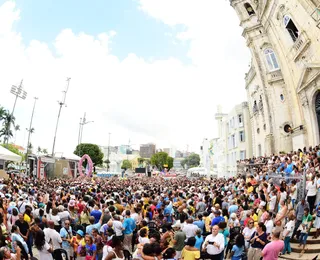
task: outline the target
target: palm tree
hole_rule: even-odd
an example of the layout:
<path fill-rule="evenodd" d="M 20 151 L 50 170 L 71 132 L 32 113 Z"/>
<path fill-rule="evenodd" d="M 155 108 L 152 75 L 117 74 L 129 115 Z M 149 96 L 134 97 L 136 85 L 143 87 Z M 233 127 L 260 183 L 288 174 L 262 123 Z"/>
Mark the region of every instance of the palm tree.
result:
<path fill-rule="evenodd" d="M 3 127 L 0 131 L 0 137 L 4 137 L 4 143 L 8 143 L 9 139 L 14 136 L 13 135 L 11 128 L 11 125 L 15 126 L 15 118 L 7 109 L 2 116 L 3 123 Z"/>
<path fill-rule="evenodd" d="M 32 152 L 33 147 L 31 143 L 29 143 L 27 148 L 28 150 L 28 155 L 31 151 Z"/>
<path fill-rule="evenodd" d="M 42 151 L 42 150 L 40 146 L 39 145 L 37 150 L 38 156 Z"/>
<path fill-rule="evenodd" d="M 14 128 L 15 132 L 15 136 L 14 143 L 16 143 L 17 130 L 18 131 L 20 131 L 20 125 L 16 125 Z"/>
<path fill-rule="evenodd" d="M 3 108 L 5 107 L 0 106 L 0 120 L 1 122 L 4 118 L 5 112 L 7 111 Z"/>

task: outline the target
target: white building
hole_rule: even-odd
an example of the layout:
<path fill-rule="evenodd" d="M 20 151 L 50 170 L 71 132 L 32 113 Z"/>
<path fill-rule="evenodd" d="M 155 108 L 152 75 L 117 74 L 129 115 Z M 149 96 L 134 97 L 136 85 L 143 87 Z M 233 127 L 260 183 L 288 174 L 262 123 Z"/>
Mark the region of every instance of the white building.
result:
<path fill-rule="evenodd" d="M 240 21 L 240 25 L 243 29 L 243 36 L 252 55 L 251 68 L 245 77 L 252 131 L 253 155 L 258 156 L 275 153 L 282 151 L 288 152 L 301 148 L 320 144 L 320 136 L 319 132 L 320 124 L 320 0 L 230 0 L 231 6 L 235 9 Z"/>
<path fill-rule="evenodd" d="M 218 177 L 229 177 L 235 175 L 237 172 L 237 161 L 247 158 L 252 157 L 252 140 L 251 125 L 248 104 L 247 102 L 243 102 L 232 109 L 228 115 L 221 112 L 221 108 L 219 106 L 215 117 L 218 123 L 218 128 L 219 138 L 212 139 L 214 159 L 212 160 L 216 160 L 216 166 Z"/>

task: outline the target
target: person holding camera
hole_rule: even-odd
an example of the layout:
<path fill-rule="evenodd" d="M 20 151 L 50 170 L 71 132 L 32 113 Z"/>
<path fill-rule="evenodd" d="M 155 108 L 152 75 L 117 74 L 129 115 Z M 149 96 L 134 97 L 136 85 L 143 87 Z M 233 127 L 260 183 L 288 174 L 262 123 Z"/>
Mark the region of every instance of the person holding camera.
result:
<path fill-rule="evenodd" d="M 202 251 L 206 253 L 205 259 L 206 258 L 208 258 L 212 260 L 218 260 L 223 259 L 224 255 L 225 241 L 224 235 L 220 233 L 219 232 L 219 226 L 215 224 L 212 228 L 212 234 L 208 235 L 205 240 L 203 244 Z"/>

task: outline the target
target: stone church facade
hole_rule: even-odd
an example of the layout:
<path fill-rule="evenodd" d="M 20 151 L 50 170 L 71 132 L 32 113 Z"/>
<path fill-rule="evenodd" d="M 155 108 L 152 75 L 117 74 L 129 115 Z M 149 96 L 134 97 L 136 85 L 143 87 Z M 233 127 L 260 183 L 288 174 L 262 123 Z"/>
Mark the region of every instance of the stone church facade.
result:
<path fill-rule="evenodd" d="M 240 20 L 240 25 L 243 29 L 243 34 L 252 57 L 251 66 L 245 78 L 252 132 L 253 155 L 258 156 L 275 153 L 282 151 L 288 152 L 300 148 L 316 145 L 320 143 L 320 20 L 320 0 L 230 0 L 231 5 L 235 10 Z"/>

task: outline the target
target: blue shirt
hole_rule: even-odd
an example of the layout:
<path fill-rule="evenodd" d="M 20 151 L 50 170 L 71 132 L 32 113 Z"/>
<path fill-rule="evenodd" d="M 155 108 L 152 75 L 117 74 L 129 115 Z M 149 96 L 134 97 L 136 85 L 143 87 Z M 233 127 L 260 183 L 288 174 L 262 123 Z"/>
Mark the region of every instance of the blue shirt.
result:
<path fill-rule="evenodd" d="M 90 215 L 94 217 L 95 219 L 95 224 L 99 222 L 100 218 L 101 218 L 102 212 L 98 210 L 93 210 Z"/>
<path fill-rule="evenodd" d="M 73 235 L 72 232 L 72 228 L 69 226 L 68 232 L 67 229 L 64 227 L 60 229 L 60 237 L 63 238 L 67 239 L 71 239 Z M 67 249 L 71 247 L 70 243 L 68 241 L 64 241 L 63 239 L 62 244 L 62 248 L 67 248 Z"/>
<path fill-rule="evenodd" d="M 201 235 L 203 233 L 204 225 L 205 225 L 203 220 L 196 220 L 198 221 L 194 221 L 193 224 L 197 225 L 201 231 Z"/>
<path fill-rule="evenodd" d="M 233 245 L 232 250 L 234 252 L 234 256 L 233 254 L 232 260 L 238 260 L 242 259 L 242 255 L 244 250 L 244 247 L 243 246 L 239 248 L 237 245 Z"/>
<path fill-rule="evenodd" d="M 236 205 L 231 205 L 229 208 L 228 212 L 230 213 L 228 214 L 236 213 L 238 210 L 238 206 Z"/>
<path fill-rule="evenodd" d="M 99 231 L 101 227 L 100 221 L 99 223 L 94 224 L 90 225 L 89 224 L 86 228 L 86 234 L 90 234 L 88 235 L 92 236 L 92 230 L 95 228 Z"/>
<path fill-rule="evenodd" d="M 196 241 L 195 245 L 195 249 L 196 248 L 200 250 L 200 248 L 203 242 L 204 241 L 203 236 L 198 237 L 200 236 L 195 236 Z"/>
<path fill-rule="evenodd" d="M 131 218 L 126 218 L 123 223 L 123 228 L 125 228 L 125 230 L 123 232 L 124 235 L 132 234 L 134 230 L 136 227 L 135 221 Z"/>
<path fill-rule="evenodd" d="M 211 226 L 217 225 L 221 222 L 225 222 L 225 218 L 221 216 L 218 216 L 214 218 L 211 223 Z"/>

